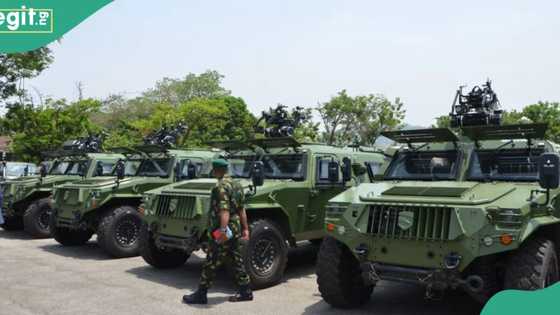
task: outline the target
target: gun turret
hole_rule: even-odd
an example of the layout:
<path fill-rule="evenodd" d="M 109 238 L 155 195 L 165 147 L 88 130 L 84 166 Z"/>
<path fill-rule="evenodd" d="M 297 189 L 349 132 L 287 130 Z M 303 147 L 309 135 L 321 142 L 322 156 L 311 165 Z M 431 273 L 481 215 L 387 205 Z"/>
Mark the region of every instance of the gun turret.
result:
<path fill-rule="evenodd" d="M 172 146 L 177 145 L 178 138 L 186 131 L 187 127 L 183 122 L 179 122 L 175 127 L 169 127 L 165 125 L 153 133 L 145 137 L 144 138 L 144 143 L 149 145 Z"/>
<path fill-rule="evenodd" d="M 487 82 L 481 86 L 475 86 L 467 95 L 463 94 L 463 90 L 465 86 L 460 86 L 456 93 L 450 114 L 451 122 L 451 127 L 473 126 L 482 125 L 501 125 L 502 115 L 503 111 L 500 108 L 500 104 L 497 95 L 492 89 L 490 80 L 487 80 Z"/>
<path fill-rule="evenodd" d="M 293 135 L 296 128 L 303 122 L 308 119 L 308 115 L 305 112 L 304 108 L 298 106 L 290 113 L 286 110 L 287 106 L 279 104 L 276 108 L 270 108 L 268 112 L 264 111 L 263 110 L 261 118 L 257 122 L 254 127 L 256 133 L 263 133 L 267 137 L 288 137 Z M 260 125 L 264 120 L 264 126 Z"/>
<path fill-rule="evenodd" d="M 90 153 L 96 153 L 101 152 L 104 139 L 107 135 L 104 133 L 97 134 L 93 134 L 86 137 L 81 137 L 77 139 L 67 141 L 63 143 L 63 149 L 71 151 L 78 151 Z"/>

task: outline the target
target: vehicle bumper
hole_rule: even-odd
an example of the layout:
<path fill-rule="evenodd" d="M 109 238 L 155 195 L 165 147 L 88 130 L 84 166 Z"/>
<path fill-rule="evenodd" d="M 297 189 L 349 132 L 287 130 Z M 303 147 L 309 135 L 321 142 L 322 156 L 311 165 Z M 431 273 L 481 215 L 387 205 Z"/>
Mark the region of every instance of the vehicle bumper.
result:
<path fill-rule="evenodd" d="M 477 275 L 471 275 L 465 276 L 456 269 L 437 269 L 419 268 L 368 262 L 361 263 L 362 276 L 366 284 L 375 284 L 377 281 L 382 280 L 420 285 L 426 286 L 427 294 L 433 291 L 442 291 L 448 289 L 461 289 L 473 293 L 479 293 L 484 287 L 483 279 Z"/>
<path fill-rule="evenodd" d="M 85 222 L 82 219 L 82 213 L 78 210 L 71 210 L 67 209 L 63 210 L 54 208 L 52 213 L 53 219 L 56 226 L 59 227 L 73 229 L 83 229 L 87 227 Z"/>

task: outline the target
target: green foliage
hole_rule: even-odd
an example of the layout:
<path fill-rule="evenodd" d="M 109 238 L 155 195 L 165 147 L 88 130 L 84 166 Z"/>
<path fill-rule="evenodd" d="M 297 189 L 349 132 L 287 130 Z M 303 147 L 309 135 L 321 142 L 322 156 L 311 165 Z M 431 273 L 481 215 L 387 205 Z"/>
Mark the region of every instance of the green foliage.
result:
<path fill-rule="evenodd" d="M 320 104 L 317 109 L 321 117 L 325 130 L 324 140 L 329 144 L 340 143 L 348 143 L 360 138 L 363 144 L 372 144 L 382 131 L 397 128 L 402 122 L 405 115 L 405 111 L 402 103 L 398 97 L 394 102 L 389 101 L 385 96 L 372 94 L 352 97 L 347 94 L 346 90 L 342 90 L 336 96 L 331 98 L 328 102 Z"/>
<path fill-rule="evenodd" d="M 209 70 L 198 75 L 190 73 L 182 79 L 165 78 L 157 82 L 155 88 L 144 93 L 143 97 L 157 103 L 168 103 L 176 106 L 182 103 L 196 99 L 218 98 L 228 96 L 232 93 L 221 86 L 224 76 L 216 71 Z"/>
<path fill-rule="evenodd" d="M 22 53 L 0 54 L 0 103 L 5 103 L 10 97 L 17 96 L 23 96 L 24 92 L 18 85 L 22 79 L 26 79 L 35 77 L 48 67 L 53 60 L 50 48 L 44 47 L 33 51 Z"/>
<path fill-rule="evenodd" d="M 252 133 L 252 127 L 255 119 L 248 110 L 246 105 L 242 99 L 230 96 L 207 99 L 194 99 L 180 104 L 176 107 L 167 103 L 161 103 L 156 106 L 153 112 L 148 118 L 135 121 L 130 124 L 140 131 L 142 135 L 146 135 L 153 131 L 165 125 L 170 126 L 182 122 L 186 124 L 187 128 L 180 144 L 184 146 L 202 146 L 209 141 L 222 140 L 246 139 L 250 137 Z"/>
<path fill-rule="evenodd" d="M 91 114 L 100 110 L 101 102 L 91 99 L 86 99 L 72 103 L 68 103 L 64 100 L 48 100 L 44 107 L 35 107 L 28 105 L 19 105 L 11 106 L 2 122 L 4 130 L 8 131 L 13 140 L 12 145 L 13 152 L 25 160 L 39 161 L 41 158 L 41 153 L 45 151 L 59 149 L 64 141 L 100 131 L 100 128 L 92 123 L 90 119 Z"/>

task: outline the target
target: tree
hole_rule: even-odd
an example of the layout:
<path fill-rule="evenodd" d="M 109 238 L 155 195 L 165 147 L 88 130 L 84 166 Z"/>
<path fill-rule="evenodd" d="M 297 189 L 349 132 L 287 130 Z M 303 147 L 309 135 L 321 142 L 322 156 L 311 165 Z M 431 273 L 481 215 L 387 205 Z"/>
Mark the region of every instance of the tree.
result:
<path fill-rule="evenodd" d="M 10 107 L 3 122 L 3 128 L 13 138 L 12 147 L 13 152 L 25 160 L 39 161 L 44 151 L 59 149 L 65 141 L 92 133 L 98 133 L 101 129 L 92 123 L 90 119 L 91 114 L 99 110 L 101 106 L 101 102 L 91 99 L 86 99 L 81 101 L 68 104 L 66 100 L 47 100 L 45 107 L 35 107 L 28 105 L 15 106 Z"/>
<path fill-rule="evenodd" d="M 0 54 L 0 103 L 6 103 L 9 98 L 15 96 L 23 96 L 25 93 L 24 87 L 20 86 L 22 80 L 35 77 L 38 75 L 50 65 L 53 60 L 51 51 L 47 46 L 33 51 L 21 53 Z"/>
<path fill-rule="evenodd" d="M 385 96 L 378 94 L 372 94 L 361 96 L 352 97 L 347 94 L 346 90 L 342 90 L 337 95 L 327 102 L 319 105 L 317 109 L 321 117 L 325 131 L 325 139 L 328 144 L 340 142 L 350 142 L 360 138 L 360 143 L 372 144 L 379 135 L 381 131 L 395 128 L 399 126 L 404 118 L 405 112 L 403 104 L 398 97 L 394 102 L 389 101 Z"/>
<path fill-rule="evenodd" d="M 161 103 L 157 104 L 152 114 L 149 117 L 130 123 L 144 135 L 146 135 L 163 126 L 172 126 L 182 121 L 187 127 L 183 136 L 179 144 L 185 146 L 203 146 L 208 142 L 218 140 L 243 140 L 251 137 L 252 133 L 252 129 L 255 119 L 248 110 L 246 105 L 242 99 L 230 96 L 207 99 L 195 99 L 182 103 L 176 107 L 167 103 Z"/>
<path fill-rule="evenodd" d="M 228 96 L 232 93 L 221 86 L 224 76 L 216 71 L 209 70 L 198 75 L 190 73 L 182 79 L 165 78 L 157 82 L 155 88 L 144 93 L 143 97 L 159 103 L 168 103 L 176 106 L 182 103 L 199 98 L 216 98 Z"/>

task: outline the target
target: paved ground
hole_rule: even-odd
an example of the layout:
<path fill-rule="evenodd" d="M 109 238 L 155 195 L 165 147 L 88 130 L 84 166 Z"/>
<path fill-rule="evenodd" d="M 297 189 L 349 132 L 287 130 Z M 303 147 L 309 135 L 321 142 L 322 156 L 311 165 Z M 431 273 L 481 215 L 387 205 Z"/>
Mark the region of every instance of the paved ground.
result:
<path fill-rule="evenodd" d="M 215 289 L 209 294 L 209 306 L 191 307 L 180 303 L 181 296 L 195 289 L 203 260 L 200 254 L 191 258 L 185 266 L 176 270 L 160 271 L 147 266 L 142 258 L 112 259 L 101 252 L 94 241 L 82 247 L 66 248 L 51 240 L 31 240 L 22 233 L 6 232 L 0 229 L 0 315 L 37 314 L 156 314 L 160 315 L 171 314 L 336 314 L 342 313 L 323 302 L 318 292 L 314 272 L 315 254 L 311 246 L 291 251 L 286 281 L 276 287 L 256 292 L 254 303 L 227 303 L 227 296 L 235 291 L 226 272 L 219 274 Z M 423 290 L 414 286 L 393 284 L 384 282 L 377 287 L 370 302 L 360 309 L 344 312 L 351 314 L 478 314 L 481 308 L 455 292 L 439 302 L 423 300 Z"/>

